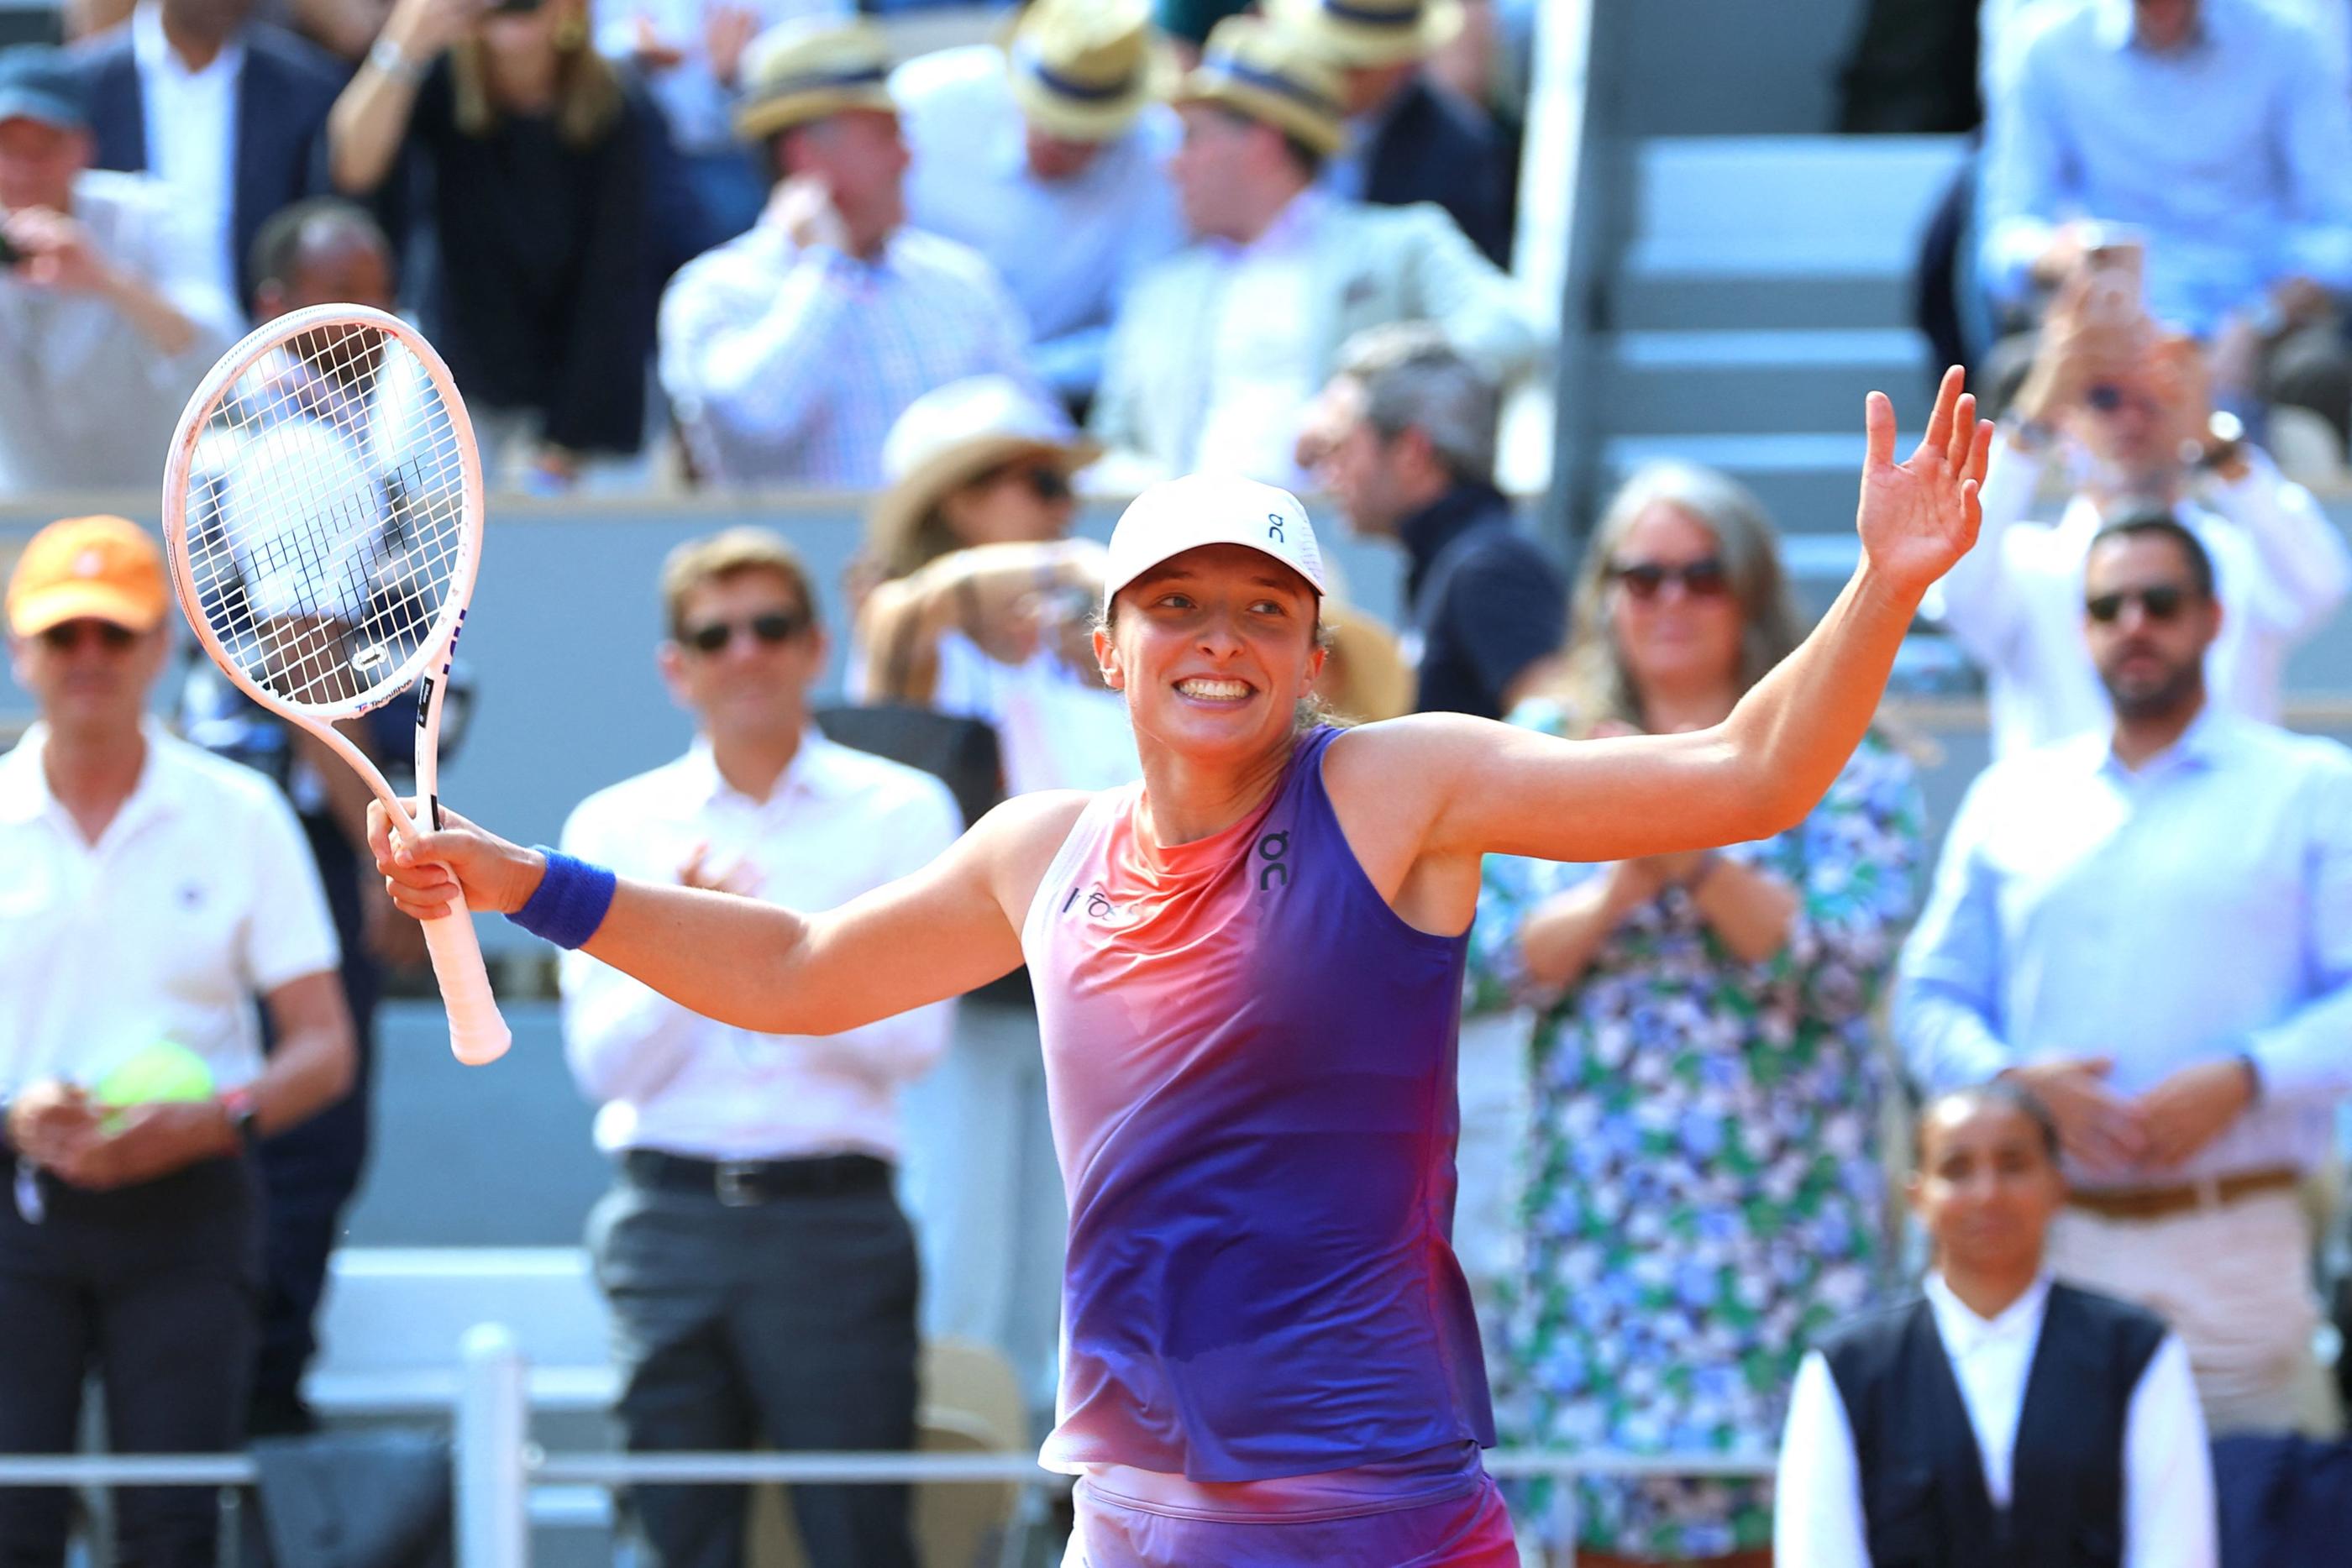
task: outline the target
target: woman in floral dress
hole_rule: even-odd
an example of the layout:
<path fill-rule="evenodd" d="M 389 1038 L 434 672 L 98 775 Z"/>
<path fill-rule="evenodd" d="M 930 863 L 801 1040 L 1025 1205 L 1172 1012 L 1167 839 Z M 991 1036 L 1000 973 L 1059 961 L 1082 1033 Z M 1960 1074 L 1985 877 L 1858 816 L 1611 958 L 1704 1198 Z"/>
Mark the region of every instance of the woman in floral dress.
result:
<path fill-rule="evenodd" d="M 1807 821 L 1787 834 L 1717 852 L 1589 867 L 1490 858 L 1473 960 L 1473 1009 L 1534 1002 L 1533 1117 L 1520 1212 L 1525 1251 L 1509 1296 L 1501 1410 L 1506 1443 L 1557 1449 L 1771 1454 L 1798 1360 L 1817 1331 L 1869 1302 L 1881 1281 L 1883 1172 L 1874 1147 L 1883 1077 L 1867 1015 L 1915 908 L 1924 810 L 1909 762 L 1873 735 Z M 1608 509 L 1588 554 L 1559 691 L 1521 706 L 1512 721 L 1563 735 L 1675 731 L 1711 726 L 1800 639 L 1770 526 L 1752 495 L 1713 472 L 1664 465 L 1635 475 Z M 1738 1479 L 1593 1480 L 1579 1487 L 1580 1563 L 1769 1563 L 1769 1486 Z M 1529 1494 L 1530 1533 L 1543 1533 L 1557 1503 L 1540 1486 Z"/>

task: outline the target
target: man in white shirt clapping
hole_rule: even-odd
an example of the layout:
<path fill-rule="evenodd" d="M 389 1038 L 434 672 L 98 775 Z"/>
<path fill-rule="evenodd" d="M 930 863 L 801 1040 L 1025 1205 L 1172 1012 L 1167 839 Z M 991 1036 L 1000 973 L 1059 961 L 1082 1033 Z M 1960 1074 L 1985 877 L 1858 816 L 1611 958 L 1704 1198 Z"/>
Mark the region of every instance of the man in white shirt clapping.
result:
<path fill-rule="evenodd" d="M 901 1144 L 898 1086 L 931 1065 L 947 1045 L 949 1010 L 940 1005 L 823 1039 L 767 1037 L 710 1021 L 576 951 L 561 969 L 567 1054 L 582 1090 L 598 1104 L 597 1142 L 619 1162 L 619 1181 L 591 1218 L 591 1247 L 614 1311 L 624 1384 L 619 1410 L 631 1449 L 736 1449 L 761 1437 L 782 1449 L 885 1450 L 909 1448 L 914 1436 L 918 1344 L 916 1242 L 892 1190 Z M 566 824 L 563 849 L 628 874 L 815 907 L 833 907 L 919 868 L 950 845 L 961 822 L 947 788 L 926 774 L 826 741 L 810 725 L 808 690 L 825 666 L 826 644 L 804 569 L 779 538 L 741 528 L 679 547 L 663 573 L 670 637 L 659 652 L 663 675 L 700 731 L 685 757 L 590 796 Z M 903 1487 L 795 1488 L 799 1530 L 814 1568 L 912 1568 Z M 738 1488 L 644 1488 L 636 1509 L 660 1568 L 734 1568 L 742 1562 L 745 1497 Z"/>

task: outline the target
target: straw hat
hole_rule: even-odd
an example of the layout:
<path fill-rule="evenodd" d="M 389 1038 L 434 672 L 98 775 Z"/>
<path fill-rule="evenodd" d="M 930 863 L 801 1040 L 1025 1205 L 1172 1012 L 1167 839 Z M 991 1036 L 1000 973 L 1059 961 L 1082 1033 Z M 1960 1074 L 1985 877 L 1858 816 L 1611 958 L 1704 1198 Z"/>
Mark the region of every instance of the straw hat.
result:
<path fill-rule="evenodd" d="M 1462 0 L 1267 0 L 1268 15 L 1277 23 L 1308 39 L 1318 53 L 1343 67 L 1383 67 L 1420 60 L 1453 39 L 1465 23 Z"/>
<path fill-rule="evenodd" d="M 1306 37 L 1252 17 L 1235 16 L 1219 24 L 1211 33 L 1199 65 L 1185 78 L 1175 100 L 1215 102 L 1288 133 L 1326 157 L 1340 149 L 1346 134 L 1340 84 L 1328 61 Z"/>
<path fill-rule="evenodd" d="M 887 88 L 890 61 L 887 38 L 880 29 L 866 22 L 845 24 L 824 17 L 804 17 L 783 23 L 763 32 L 751 43 L 742 69 L 743 91 L 733 111 L 733 128 L 740 140 L 756 143 L 793 127 L 849 109 L 893 110 L 895 106 Z"/>
<path fill-rule="evenodd" d="M 1023 15 L 1007 47 L 1013 95 L 1027 123 L 1046 134 L 1080 141 L 1107 141 L 1122 134 L 1150 100 L 1165 98 L 1174 88 L 1178 73 L 1172 53 L 1154 36 L 1145 0 L 1039 0 Z"/>
<path fill-rule="evenodd" d="M 1354 606 L 1327 601 L 1326 627 L 1332 639 L 1331 657 L 1318 688 L 1326 702 L 1339 716 L 1353 722 L 1369 723 L 1397 717 L 1414 710 L 1418 675 L 1403 657 L 1396 632 L 1379 618 Z"/>
<path fill-rule="evenodd" d="M 886 565 L 896 560 L 931 508 L 964 484 L 1015 458 L 1033 455 L 1049 459 L 1066 476 L 1099 456 L 1100 445 L 1081 437 L 1065 413 L 1008 376 L 991 375 L 968 378 L 941 386 L 915 400 L 898 418 L 886 438 L 881 459 L 887 486 L 868 513 L 867 536 L 869 552 Z"/>

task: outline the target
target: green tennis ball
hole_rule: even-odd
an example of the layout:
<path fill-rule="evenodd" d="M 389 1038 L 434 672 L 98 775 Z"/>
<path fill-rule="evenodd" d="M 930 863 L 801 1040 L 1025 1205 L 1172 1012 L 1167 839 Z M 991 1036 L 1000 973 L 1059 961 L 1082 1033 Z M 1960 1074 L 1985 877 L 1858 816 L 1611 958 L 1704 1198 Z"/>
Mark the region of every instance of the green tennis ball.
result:
<path fill-rule="evenodd" d="M 214 1076 L 205 1060 L 188 1048 L 166 1039 L 132 1052 L 115 1064 L 92 1088 L 91 1097 L 101 1104 L 118 1107 L 161 1102 L 204 1101 L 215 1092 Z"/>

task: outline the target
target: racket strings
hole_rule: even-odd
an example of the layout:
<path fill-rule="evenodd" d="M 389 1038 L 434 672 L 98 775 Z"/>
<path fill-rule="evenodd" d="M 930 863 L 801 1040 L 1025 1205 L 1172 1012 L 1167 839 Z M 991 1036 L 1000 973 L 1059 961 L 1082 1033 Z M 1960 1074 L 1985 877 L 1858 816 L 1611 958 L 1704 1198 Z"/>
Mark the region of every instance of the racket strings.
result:
<path fill-rule="evenodd" d="M 186 550 L 200 612 L 228 657 L 273 696 L 306 706 L 359 711 L 390 699 L 414 676 L 404 668 L 429 637 L 461 570 L 466 546 L 464 440 L 435 382 L 398 337 L 363 322 L 312 328 L 264 354 L 226 390 L 199 443 L 188 479 Z"/>

